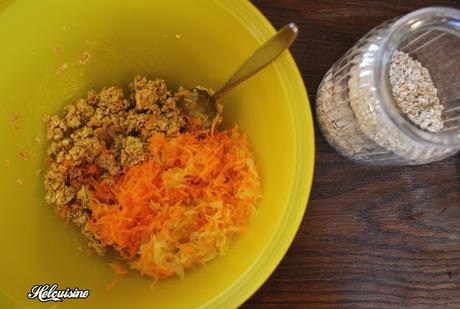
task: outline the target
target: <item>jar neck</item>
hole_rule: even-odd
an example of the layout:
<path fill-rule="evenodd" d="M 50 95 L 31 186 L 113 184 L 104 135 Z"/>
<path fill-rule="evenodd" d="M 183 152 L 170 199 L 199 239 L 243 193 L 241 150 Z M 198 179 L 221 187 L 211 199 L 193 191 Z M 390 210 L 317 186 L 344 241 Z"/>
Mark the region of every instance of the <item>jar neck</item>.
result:
<path fill-rule="evenodd" d="M 453 147 L 460 148 L 460 129 L 446 132 L 442 131 L 438 132 L 431 132 L 422 129 L 407 118 L 393 98 L 392 87 L 390 83 L 390 69 L 393 55 L 408 39 L 416 33 L 427 32 L 433 30 L 454 35 L 460 43 L 460 10 L 437 7 L 431 7 L 415 11 L 402 17 L 389 26 L 387 34 L 382 40 L 382 44 L 376 55 L 376 62 L 374 68 L 374 73 L 378 98 L 381 103 L 383 111 L 392 123 L 405 134 L 415 141 L 439 147 Z"/>

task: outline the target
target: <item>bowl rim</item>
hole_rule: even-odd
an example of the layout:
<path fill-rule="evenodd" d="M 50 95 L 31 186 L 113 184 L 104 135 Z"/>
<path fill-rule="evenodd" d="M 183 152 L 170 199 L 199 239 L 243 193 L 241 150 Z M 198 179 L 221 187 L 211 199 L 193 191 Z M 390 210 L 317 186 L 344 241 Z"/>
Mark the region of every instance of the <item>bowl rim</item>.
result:
<path fill-rule="evenodd" d="M 290 102 L 297 102 L 291 106 L 291 117 L 293 124 L 295 155 L 293 164 L 294 174 L 291 185 L 292 189 L 287 205 L 295 205 L 287 208 L 279 222 L 277 229 L 273 232 L 272 237 L 265 248 L 252 264 L 234 283 L 199 307 L 202 308 L 235 308 L 240 306 L 256 292 L 274 271 L 281 261 L 292 243 L 304 216 L 311 190 L 314 170 L 315 146 L 313 118 L 307 93 L 301 74 L 290 52 L 286 52 L 273 64 L 288 98 Z M 262 43 L 276 32 L 275 29 L 264 15 L 248 0 L 227 1 L 223 0 L 212 0 L 217 4 L 224 8 L 229 14 L 236 18 L 248 29 L 258 42 Z"/>

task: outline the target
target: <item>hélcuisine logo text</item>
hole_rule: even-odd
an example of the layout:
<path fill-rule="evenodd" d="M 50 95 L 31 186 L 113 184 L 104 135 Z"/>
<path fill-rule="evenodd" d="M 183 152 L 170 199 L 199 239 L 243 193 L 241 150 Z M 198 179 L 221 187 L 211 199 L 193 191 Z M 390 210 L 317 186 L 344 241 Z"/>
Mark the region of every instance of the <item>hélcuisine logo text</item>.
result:
<path fill-rule="evenodd" d="M 49 285 L 48 283 L 43 285 L 37 285 L 33 286 L 31 290 L 27 295 L 27 299 L 37 299 L 41 302 L 49 302 L 47 301 L 61 302 L 65 299 L 84 299 L 88 297 L 91 291 L 87 290 L 81 290 L 77 288 L 72 289 L 68 288 L 63 290 L 59 290 L 57 284 Z"/>

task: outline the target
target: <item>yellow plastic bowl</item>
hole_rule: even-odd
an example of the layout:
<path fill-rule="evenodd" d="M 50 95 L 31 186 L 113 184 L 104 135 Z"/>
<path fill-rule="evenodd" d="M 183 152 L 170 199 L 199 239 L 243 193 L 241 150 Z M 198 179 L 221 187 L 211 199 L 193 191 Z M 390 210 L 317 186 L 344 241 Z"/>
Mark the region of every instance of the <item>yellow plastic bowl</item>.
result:
<path fill-rule="evenodd" d="M 57 307 L 114 308 L 174 308 L 209 307 L 228 308 L 238 306 L 259 288 L 275 268 L 289 247 L 304 214 L 311 186 L 314 160 L 314 143 L 313 124 L 307 95 L 296 65 L 289 53 L 284 53 L 275 63 L 229 94 L 224 100 L 226 126 L 237 124 L 247 133 L 255 148 L 263 179 L 263 197 L 246 233 L 235 240 L 228 255 L 188 272 L 183 280 L 174 278 L 157 282 L 152 289 L 150 280 L 133 272 L 123 277 L 117 286 L 109 290 L 106 286 L 116 277 L 108 264 L 112 259 L 88 255 L 80 251 L 83 242 L 77 230 L 61 221 L 43 200 L 42 178 L 37 176 L 38 170 L 46 168 L 44 162 L 46 143 L 41 118 L 46 113 L 57 113 L 65 104 L 85 95 L 87 91 L 109 85 L 126 86 L 136 74 L 164 78 L 171 87 L 202 85 L 217 88 L 249 54 L 275 31 L 268 21 L 248 1 L 202 0 L 113 1 L 9 0 L 0 3 L 0 36 L 2 43 L 0 50 L 0 128 L 1 146 L 0 155 L 1 173 L 0 180 L 2 212 L 0 219 L 0 307 L 52 307 L 50 303 L 43 304 L 25 297 L 33 285 L 57 283 L 62 290 L 67 287 L 91 290 L 87 300 L 65 300 Z M 79 64 L 79 56 L 88 51 L 92 55 L 89 64 Z"/>

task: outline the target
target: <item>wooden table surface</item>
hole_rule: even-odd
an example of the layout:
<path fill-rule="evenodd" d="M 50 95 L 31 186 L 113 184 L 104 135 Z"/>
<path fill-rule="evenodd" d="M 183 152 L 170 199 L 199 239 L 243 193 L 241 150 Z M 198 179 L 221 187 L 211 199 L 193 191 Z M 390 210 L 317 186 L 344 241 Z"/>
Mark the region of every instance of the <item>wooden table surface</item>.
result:
<path fill-rule="evenodd" d="M 314 182 L 307 212 L 296 238 L 282 262 L 266 283 L 243 307 L 351 308 L 460 308 L 460 155 L 435 164 L 411 167 L 381 167 L 361 166 L 345 160 L 331 149 L 316 127 L 316 162 Z M 296 22 L 300 29 L 299 38 L 291 50 L 302 74 L 313 105 L 318 85 L 329 67 L 368 30 L 386 20 L 428 5 L 445 5 L 460 8 L 460 1 L 396 0 L 377 1 L 359 0 L 352 1 L 332 0 L 252 0 L 255 4 L 277 28 L 291 21 Z"/>

